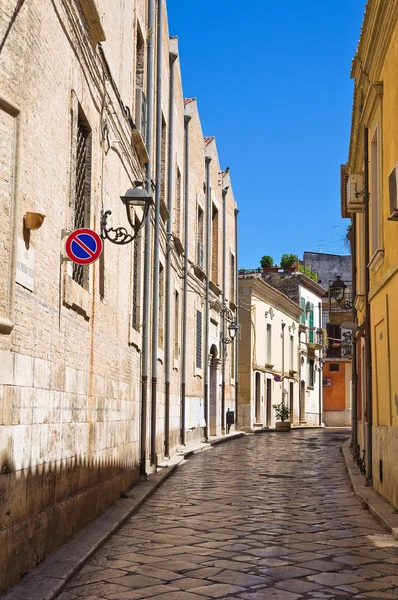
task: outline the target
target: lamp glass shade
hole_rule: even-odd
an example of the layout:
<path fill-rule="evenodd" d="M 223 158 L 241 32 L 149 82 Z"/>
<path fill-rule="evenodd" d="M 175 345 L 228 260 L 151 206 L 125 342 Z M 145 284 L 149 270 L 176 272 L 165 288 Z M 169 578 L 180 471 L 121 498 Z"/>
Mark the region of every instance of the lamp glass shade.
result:
<path fill-rule="evenodd" d="M 229 335 L 232 340 L 235 338 L 238 328 L 238 326 L 236 322 L 232 322 L 228 327 L 228 329 Z"/>

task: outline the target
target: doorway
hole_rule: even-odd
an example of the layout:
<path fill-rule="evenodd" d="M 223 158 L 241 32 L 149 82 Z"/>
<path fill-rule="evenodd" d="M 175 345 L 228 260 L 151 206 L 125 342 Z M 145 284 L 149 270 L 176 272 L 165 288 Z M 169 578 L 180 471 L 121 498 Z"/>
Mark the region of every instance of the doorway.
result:
<path fill-rule="evenodd" d="M 209 435 L 217 435 L 217 408 L 218 372 L 217 366 L 218 366 L 217 354 L 218 354 L 216 346 L 212 344 L 210 351 L 211 360 L 210 363 L 209 390 Z"/>
<path fill-rule="evenodd" d="M 299 422 L 301 423 L 305 423 L 306 421 L 305 407 L 305 403 L 306 385 L 304 380 L 302 380 L 300 386 L 299 410 Z"/>
<path fill-rule="evenodd" d="M 272 379 L 268 378 L 267 377 L 266 384 L 266 424 L 269 428 L 271 425 L 271 413 L 272 391 Z"/>
<path fill-rule="evenodd" d="M 260 372 L 256 372 L 255 375 L 255 423 L 260 425 L 261 421 L 261 377 Z"/>
<path fill-rule="evenodd" d="M 290 422 L 293 423 L 293 419 L 294 401 L 294 383 L 292 382 L 290 382 L 289 387 L 289 402 L 290 418 Z"/>

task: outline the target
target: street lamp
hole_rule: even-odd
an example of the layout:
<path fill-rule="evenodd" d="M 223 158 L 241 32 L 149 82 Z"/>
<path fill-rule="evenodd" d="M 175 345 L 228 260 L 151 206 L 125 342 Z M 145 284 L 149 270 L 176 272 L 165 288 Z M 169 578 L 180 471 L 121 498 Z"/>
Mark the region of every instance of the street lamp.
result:
<path fill-rule="evenodd" d="M 236 336 L 237 331 L 239 330 L 239 326 L 236 321 L 232 312 L 228 307 L 224 305 L 220 311 L 220 316 L 224 316 L 231 321 L 228 326 L 229 337 L 224 337 L 223 332 L 221 332 L 221 342 L 224 344 L 228 344 L 232 343 Z"/>
<path fill-rule="evenodd" d="M 347 287 L 345 283 L 341 280 L 341 276 L 337 275 L 339 276 L 336 276 L 336 280 L 332 283 L 330 291 L 331 295 L 331 297 L 335 299 L 339 304 L 343 301 L 345 293 L 346 287 Z"/>
<path fill-rule="evenodd" d="M 109 210 L 101 213 L 101 235 L 102 239 L 107 239 L 111 242 L 117 245 L 124 245 L 133 241 L 137 236 L 139 231 L 143 226 L 148 215 L 149 209 L 153 202 L 152 196 L 143 187 L 143 181 L 135 181 L 133 188 L 128 189 L 126 193 L 120 198 L 126 208 L 127 219 L 130 225 L 133 230 L 132 234 L 128 232 L 126 228 L 122 227 L 113 228 L 107 226 L 107 217 L 113 213 Z M 134 222 L 134 217 L 133 208 L 140 208 L 144 211 L 141 220 Z"/>

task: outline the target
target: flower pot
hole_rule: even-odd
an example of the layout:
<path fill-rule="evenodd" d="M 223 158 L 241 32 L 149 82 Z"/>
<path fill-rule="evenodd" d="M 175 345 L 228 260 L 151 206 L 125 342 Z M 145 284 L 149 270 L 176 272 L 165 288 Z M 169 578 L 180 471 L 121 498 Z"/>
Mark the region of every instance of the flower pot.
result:
<path fill-rule="evenodd" d="M 276 431 L 277 432 L 286 432 L 290 431 L 291 427 L 291 425 L 290 421 L 276 421 L 275 425 Z"/>

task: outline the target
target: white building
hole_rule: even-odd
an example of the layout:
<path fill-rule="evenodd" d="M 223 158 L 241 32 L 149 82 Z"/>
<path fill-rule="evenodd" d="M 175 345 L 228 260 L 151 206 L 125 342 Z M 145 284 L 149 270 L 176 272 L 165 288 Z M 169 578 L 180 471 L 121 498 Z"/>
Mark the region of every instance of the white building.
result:
<path fill-rule="evenodd" d="M 293 422 L 302 425 L 322 425 L 322 412 L 323 408 L 322 391 L 322 382 L 323 350 L 325 337 L 322 327 L 322 299 L 326 292 L 321 286 L 302 273 L 289 271 L 281 272 L 275 270 L 262 275 L 263 280 L 273 287 L 282 292 L 301 307 L 301 315 L 299 319 L 299 366 L 298 370 L 299 392 L 299 401 L 297 409 L 298 413 L 293 414 Z"/>
<path fill-rule="evenodd" d="M 240 429 L 248 431 L 259 428 L 275 426 L 275 412 L 273 405 L 282 403 L 289 408 L 292 423 L 299 425 L 299 380 L 298 375 L 301 370 L 299 353 L 301 332 L 300 319 L 302 312 L 300 305 L 264 281 L 259 274 L 239 275 L 238 281 L 239 297 L 239 321 L 241 329 L 239 343 L 239 365 L 238 425 Z"/>

